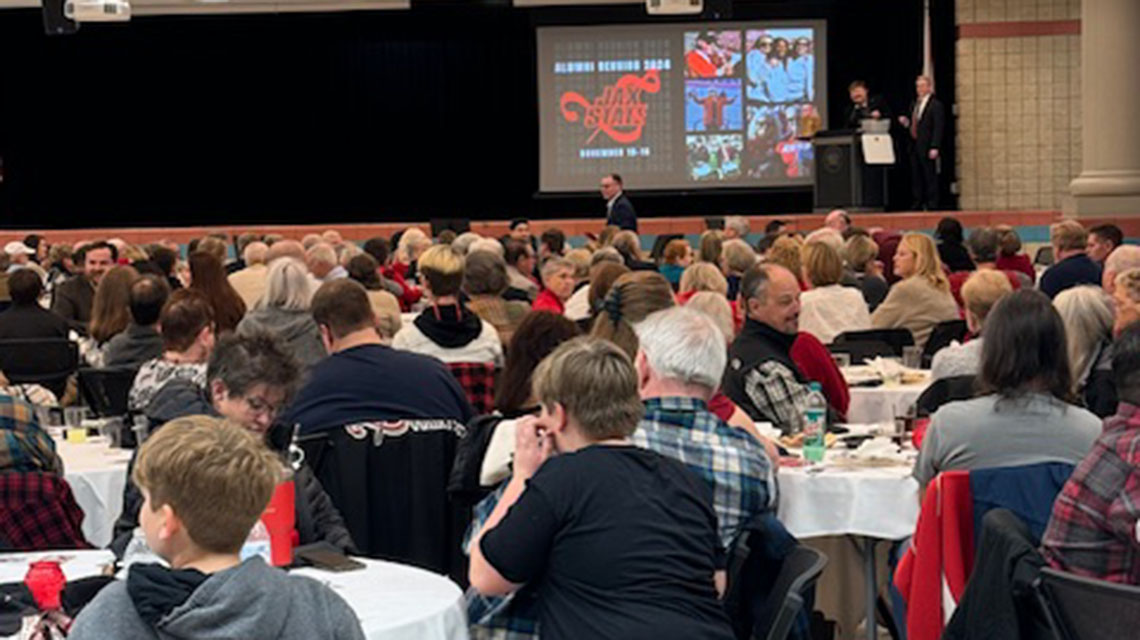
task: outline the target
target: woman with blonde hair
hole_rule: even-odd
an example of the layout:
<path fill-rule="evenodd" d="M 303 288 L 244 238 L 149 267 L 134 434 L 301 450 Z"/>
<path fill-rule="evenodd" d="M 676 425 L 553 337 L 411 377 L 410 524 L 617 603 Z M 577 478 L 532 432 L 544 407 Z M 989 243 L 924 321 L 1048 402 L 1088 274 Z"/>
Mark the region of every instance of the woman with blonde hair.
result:
<path fill-rule="evenodd" d="M 709 263 L 719 266 L 723 247 L 723 239 L 722 232 L 715 230 L 707 230 L 701 234 L 699 239 L 697 261 Z"/>
<path fill-rule="evenodd" d="M 641 249 L 639 236 L 635 232 L 626 230 L 618 233 L 613 238 L 612 246 L 621 254 L 627 267 L 634 271 L 656 271 L 657 267 L 653 263 L 645 261 L 643 253 Z"/>
<path fill-rule="evenodd" d="M 701 261 L 693 264 L 684 270 L 681 276 L 678 293 L 679 303 L 684 304 L 693 295 L 698 292 L 707 291 L 716 293 L 727 299 L 728 283 L 720 269 L 713 263 Z"/>
<path fill-rule="evenodd" d="M 609 340 L 621 348 L 631 358 L 636 356 L 639 341 L 632 326 L 654 312 L 675 306 L 673 291 L 667 280 L 661 274 L 654 272 L 642 271 L 625 274 L 616 280 L 606 296 L 594 324 L 590 335 Z"/>
<path fill-rule="evenodd" d="M 986 317 L 999 300 L 1013 291 L 1008 278 L 1002 272 L 989 269 L 983 269 L 972 274 L 963 285 L 961 291 L 968 331 L 973 338 L 962 344 L 955 342 L 934 354 L 931 367 L 931 376 L 933 380 L 951 377 L 977 375 L 981 362 L 983 340 L 982 331 Z"/>
<path fill-rule="evenodd" d="M 801 289 L 803 289 L 802 274 L 802 260 L 801 255 L 803 242 L 797 235 L 789 234 L 777 238 L 766 254 L 766 262 L 782 266 L 790 271 L 800 281 Z"/>
<path fill-rule="evenodd" d="M 266 291 L 255 305 L 237 325 L 237 332 L 242 335 L 253 335 L 263 332 L 273 334 L 281 338 L 302 365 L 307 368 L 315 364 L 327 355 L 318 327 L 310 312 L 310 304 L 314 291 L 306 266 L 294 258 L 280 258 L 270 263 L 266 276 Z"/>
<path fill-rule="evenodd" d="M 1075 395 L 1083 400 L 1086 407 L 1099 417 L 1104 418 L 1115 413 L 1117 406 L 1117 394 L 1112 378 L 1112 346 L 1114 315 L 1111 299 L 1100 287 L 1085 285 L 1064 290 L 1054 298 L 1053 305 L 1057 310 L 1065 327 L 1066 345 L 1073 381 Z"/>
<path fill-rule="evenodd" d="M 730 300 L 736 300 L 739 289 L 740 281 L 744 273 L 757 262 L 758 258 L 754 250 L 743 240 L 736 238 L 724 243 L 720 266 L 725 276 L 728 286 L 726 297 Z"/>
<path fill-rule="evenodd" d="M 937 323 L 959 319 L 958 307 L 950 291 L 950 287 L 934 241 L 926 235 L 908 232 L 901 240 L 894 258 L 894 274 L 902 279 L 891 288 L 886 298 L 871 316 L 872 328 L 906 328 L 912 333 L 916 345 L 922 349 Z"/>
<path fill-rule="evenodd" d="M 837 251 L 829 244 L 821 241 L 810 241 L 803 248 L 802 279 L 809 284 L 809 289 L 801 294 L 800 303 L 799 329 L 812 334 L 824 344 L 831 344 L 837 336 L 845 332 L 870 329 L 871 321 L 870 314 L 861 293 L 856 289 L 839 284 L 843 271 L 843 262 Z"/>
<path fill-rule="evenodd" d="M 886 297 L 889 287 L 882 273 L 882 265 L 878 260 L 879 246 L 867 233 L 855 233 L 845 241 L 841 255 L 852 270 L 870 312 L 874 312 Z"/>
<path fill-rule="evenodd" d="M 405 279 L 414 278 L 416 272 L 415 265 L 421 254 L 432 246 L 432 239 L 418 227 L 409 227 L 401 235 L 397 245 L 392 266 L 394 272 Z"/>

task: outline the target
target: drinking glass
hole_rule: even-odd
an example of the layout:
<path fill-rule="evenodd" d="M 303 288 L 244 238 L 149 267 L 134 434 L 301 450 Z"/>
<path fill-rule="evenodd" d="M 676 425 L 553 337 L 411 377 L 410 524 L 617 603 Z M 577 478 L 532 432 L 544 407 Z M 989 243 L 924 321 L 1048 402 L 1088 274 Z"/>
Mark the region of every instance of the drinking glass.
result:
<path fill-rule="evenodd" d="M 916 346 L 905 346 L 902 351 L 902 358 L 903 366 L 909 369 L 921 369 L 921 363 L 922 349 Z"/>
<path fill-rule="evenodd" d="M 841 369 L 845 369 L 851 365 L 851 361 L 850 354 L 845 352 L 841 352 L 837 353 L 832 353 L 831 356 L 837 367 Z"/>

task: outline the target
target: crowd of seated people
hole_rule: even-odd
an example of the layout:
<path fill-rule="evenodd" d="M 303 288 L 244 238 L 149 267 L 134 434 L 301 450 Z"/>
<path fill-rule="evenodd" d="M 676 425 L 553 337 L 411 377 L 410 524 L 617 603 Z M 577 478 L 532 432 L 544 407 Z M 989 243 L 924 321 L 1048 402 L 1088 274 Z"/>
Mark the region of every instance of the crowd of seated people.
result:
<path fill-rule="evenodd" d="M 845 376 L 828 349 L 845 333 L 901 328 L 922 348 L 942 322 L 964 320 L 966 333 L 933 354 L 931 379 L 973 376 L 976 397 L 944 403 L 931 417 L 912 473 L 924 487 L 941 472 L 1061 462 L 1078 468 L 1059 499 L 1044 547 L 1050 564 L 1096 577 L 1140 583 L 1140 554 L 1120 536 L 1120 512 L 1132 513 L 1138 462 L 1119 444 L 1137 436 L 1135 383 L 1140 372 L 1140 248 L 1124 243 L 1118 228 L 1061 221 L 1049 229 L 1054 263 L 1038 273 L 1013 229 L 941 221 L 934 234 L 859 228 L 851 216 L 839 211 L 806 235 L 772 224 L 754 245 L 747 218 L 733 216 L 698 239 L 672 238 L 650 257 L 648 238 L 611 228 L 583 243 L 552 227 L 534 235 L 529 220 L 517 219 L 501 239 L 469 232 L 431 237 L 418 227 L 356 243 L 332 232 L 295 239 L 242 233 L 231 253 L 227 237 L 206 236 L 185 248 L 167 243 L 136 247 L 117 239 L 46 249 L 39 269 L 17 265 L 4 276 L 12 303 L 0 316 L 0 339 L 74 339 L 81 342 L 82 366 L 137 369 L 127 405 L 148 421 L 149 438 L 134 458 L 113 547 L 120 555 L 143 543 L 160 556 L 229 555 L 234 541 L 195 538 L 199 507 L 154 466 L 185 464 L 168 449 L 203 429 L 233 445 L 226 455 L 259 457 L 258 465 L 280 464 L 293 433 L 303 438 L 401 422 L 445 425 L 449 453 L 469 432 L 482 434 L 470 467 L 481 498 L 467 505 L 467 535 L 447 542 L 467 555 L 468 615 L 473 631 L 556 637 L 626 637 L 629 629 L 729 638 L 720 597 L 727 553 L 748 520 L 774 512 L 780 448 L 760 423 L 788 436 L 802 430 L 812 382 L 820 384 L 832 421 L 844 421 L 851 399 Z M 320 541 L 353 553 L 375 542 L 358 539 L 343 485 L 326 492 L 327 470 L 298 466 L 297 526 L 301 544 Z M 410 490 L 448 500 L 447 477 L 417 480 L 368 499 L 405 505 Z M 240 525 L 262 498 L 252 485 L 228 517 Z M 133 595 L 115 589 L 90 606 L 112 612 Z M 76 628 L 97 637 L 111 632 L 89 613 Z M 157 513 L 184 536 L 155 536 Z M 409 540 L 420 534 L 409 521 L 385 524 Z M 652 563 L 631 540 L 653 539 Z M 1091 498 L 1094 511 L 1073 506 Z M 682 590 L 662 576 L 680 576 Z"/>

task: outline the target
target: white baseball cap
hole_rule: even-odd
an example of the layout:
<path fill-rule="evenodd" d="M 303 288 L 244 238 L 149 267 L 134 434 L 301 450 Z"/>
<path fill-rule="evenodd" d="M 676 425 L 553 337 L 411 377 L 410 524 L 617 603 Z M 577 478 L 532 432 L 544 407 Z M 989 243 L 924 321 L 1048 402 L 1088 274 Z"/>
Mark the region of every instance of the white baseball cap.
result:
<path fill-rule="evenodd" d="M 21 241 L 11 241 L 5 245 L 4 252 L 10 256 L 22 254 L 31 255 L 35 254 L 35 250 L 31 249 Z"/>

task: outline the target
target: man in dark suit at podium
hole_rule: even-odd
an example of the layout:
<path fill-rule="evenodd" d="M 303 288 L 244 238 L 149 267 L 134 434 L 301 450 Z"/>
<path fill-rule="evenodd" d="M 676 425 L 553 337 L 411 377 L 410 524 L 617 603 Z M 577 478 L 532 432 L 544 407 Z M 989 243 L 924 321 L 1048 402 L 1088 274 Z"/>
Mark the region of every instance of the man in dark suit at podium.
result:
<path fill-rule="evenodd" d="M 911 107 L 909 116 L 900 116 L 899 121 L 909 132 L 911 143 L 912 190 L 914 198 L 913 209 L 937 210 L 939 190 L 937 168 L 944 131 L 945 119 L 943 104 L 932 94 L 931 79 L 925 76 L 919 76 L 916 80 L 916 98 Z"/>
<path fill-rule="evenodd" d="M 849 95 L 852 103 L 848 108 L 846 122 L 848 128 L 854 129 L 859 128 L 862 120 L 867 119 L 890 119 L 891 115 L 888 105 L 881 95 L 870 95 L 866 83 L 862 80 L 856 80 L 849 84 Z"/>
<path fill-rule="evenodd" d="M 635 210 L 628 197 L 624 195 L 621 175 L 611 173 L 602 178 L 600 190 L 606 201 L 607 211 L 606 226 L 617 226 L 623 230 L 637 231 L 637 218 Z"/>

